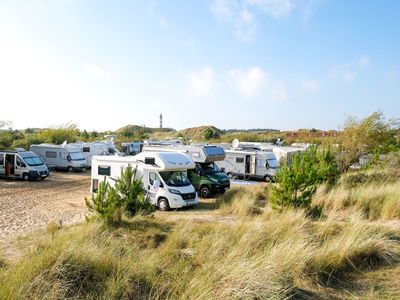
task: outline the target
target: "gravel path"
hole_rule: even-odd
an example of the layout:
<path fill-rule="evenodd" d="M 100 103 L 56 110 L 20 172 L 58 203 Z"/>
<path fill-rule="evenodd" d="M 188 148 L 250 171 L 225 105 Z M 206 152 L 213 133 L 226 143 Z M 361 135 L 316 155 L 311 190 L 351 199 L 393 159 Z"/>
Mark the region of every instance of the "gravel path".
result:
<path fill-rule="evenodd" d="M 70 224 L 79 222 L 84 220 L 87 210 L 84 201 L 84 197 L 90 195 L 90 172 L 80 173 L 69 173 L 55 172 L 46 179 L 42 181 L 25 182 L 20 180 L 12 180 L 0 179 L 0 240 L 23 233 L 46 227 L 49 222 L 54 221 L 59 222 L 61 219 L 63 224 Z"/>

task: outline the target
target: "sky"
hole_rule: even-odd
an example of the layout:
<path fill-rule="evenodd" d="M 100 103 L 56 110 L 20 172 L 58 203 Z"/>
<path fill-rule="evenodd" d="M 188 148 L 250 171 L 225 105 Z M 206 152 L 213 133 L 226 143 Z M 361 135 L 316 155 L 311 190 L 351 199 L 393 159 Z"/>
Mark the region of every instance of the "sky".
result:
<path fill-rule="evenodd" d="M 96 0 L 0 0 L 0 120 L 10 120 L 16 129 L 55 126 L 71 122 L 86 130 L 115 130 L 127 124 L 135 124 L 158 128 L 160 112 L 164 117 L 164 126 L 179 129 L 195 126 L 214 125 L 219 128 L 273 128 L 284 130 L 303 128 L 338 129 L 348 116 L 364 117 L 380 109 L 388 119 L 400 117 L 400 1 L 394 0 L 175 0 L 110 1 Z"/>

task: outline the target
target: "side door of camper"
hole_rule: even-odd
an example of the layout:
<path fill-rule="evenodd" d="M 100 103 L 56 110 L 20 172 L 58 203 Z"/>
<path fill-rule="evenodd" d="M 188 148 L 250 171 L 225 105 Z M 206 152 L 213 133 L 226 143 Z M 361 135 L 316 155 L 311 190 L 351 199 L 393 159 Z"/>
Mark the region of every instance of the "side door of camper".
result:
<path fill-rule="evenodd" d="M 160 186 L 153 186 L 157 179 L 160 185 L 161 184 L 161 180 L 159 176 L 156 172 L 152 171 L 147 171 L 143 173 L 144 178 L 143 176 L 145 186 L 145 190 L 147 190 L 147 195 L 149 199 L 152 204 L 157 204 L 158 194 Z"/>
<path fill-rule="evenodd" d="M 82 149 L 83 156 L 85 157 L 88 167 L 91 167 L 92 165 L 92 159 L 93 153 L 91 151 L 91 147 L 89 146 L 83 146 Z"/>
<path fill-rule="evenodd" d="M 4 166 L 5 161 L 4 157 L 5 155 L 4 153 L 0 153 L 0 176 L 4 176 L 5 174 L 5 164 Z"/>
<path fill-rule="evenodd" d="M 15 175 L 15 156 L 17 156 L 13 153 L 5 153 L 4 165 L 5 167 L 5 176 L 10 177 L 8 176 L 14 177 Z"/>
<path fill-rule="evenodd" d="M 18 178 L 23 178 L 24 174 L 29 173 L 29 170 L 26 170 L 27 166 L 25 162 L 23 160 L 19 155 L 16 155 L 15 160 L 15 176 L 20 177 Z"/>

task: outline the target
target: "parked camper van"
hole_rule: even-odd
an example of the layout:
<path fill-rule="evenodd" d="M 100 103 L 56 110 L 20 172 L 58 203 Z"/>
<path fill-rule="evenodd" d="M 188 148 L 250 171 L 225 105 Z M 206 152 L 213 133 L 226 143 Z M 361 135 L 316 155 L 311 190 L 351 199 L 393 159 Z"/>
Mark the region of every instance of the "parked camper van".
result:
<path fill-rule="evenodd" d="M 87 166 L 86 160 L 80 148 L 75 146 L 62 145 L 46 144 L 40 144 L 38 145 L 31 145 L 30 150 L 36 154 L 45 162 L 48 167 L 56 169 L 61 169 L 69 171 L 80 171 L 84 170 Z"/>
<path fill-rule="evenodd" d="M 229 177 L 234 177 L 246 179 L 260 179 L 269 182 L 275 179 L 276 174 L 276 170 L 279 166 L 278 162 L 275 156 L 272 152 L 243 150 L 239 148 L 237 149 L 225 150 L 226 154 L 225 160 L 216 162 L 217 164 L 223 171 L 227 173 Z"/>
<path fill-rule="evenodd" d="M 184 153 L 191 157 L 196 164 L 195 169 L 188 170 L 188 175 L 189 179 L 195 188 L 199 193 L 201 197 L 207 198 L 216 194 L 223 193 L 230 188 L 230 181 L 227 175 L 219 168 L 215 162 L 225 160 L 225 152 L 222 147 L 214 145 L 197 145 L 181 145 L 159 146 L 153 145 L 151 146 L 143 145 L 143 152 L 179 152 Z"/>
<path fill-rule="evenodd" d="M 0 176 L 8 178 L 20 178 L 24 180 L 39 179 L 44 179 L 49 176 L 49 172 L 47 167 L 39 157 L 34 153 L 30 151 L 0 151 Z"/>
<path fill-rule="evenodd" d="M 137 168 L 137 176 L 141 176 L 145 192 L 151 202 L 157 206 L 161 210 L 168 210 L 171 208 L 178 208 L 197 205 L 198 201 L 197 193 L 187 177 L 187 170 L 195 168 L 195 163 L 186 155 L 181 153 L 153 152 L 147 152 L 132 156 L 94 156 L 92 159 L 92 169 L 91 192 L 96 193 L 100 182 L 105 179 L 110 185 L 114 185 L 116 180 L 120 175 L 122 169 L 126 168 L 129 164 L 133 167 Z"/>
<path fill-rule="evenodd" d="M 98 155 L 117 155 L 119 152 L 112 143 L 110 147 L 109 142 L 105 142 L 97 141 L 95 142 L 89 142 L 87 143 L 83 142 L 79 142 L 67 144 L 67 147 L 78 147 L 82 152 L 84 157 L 85 157 L 87 164 L 88 167 L 91 167 L 92 157 Z"/>
<path fill-rule="evenodd" d="M 125 143 L 121 143 L 121 151 L 123 154 L 130 155 L 135 155 L 141 152 L 142 151 L 143 143 L 141 142 L 129 142 Z"/>

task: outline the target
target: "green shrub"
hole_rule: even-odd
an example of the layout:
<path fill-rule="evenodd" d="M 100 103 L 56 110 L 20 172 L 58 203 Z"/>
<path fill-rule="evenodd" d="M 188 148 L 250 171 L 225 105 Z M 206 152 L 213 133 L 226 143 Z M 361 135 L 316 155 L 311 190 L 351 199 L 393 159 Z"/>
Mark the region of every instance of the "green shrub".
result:
<path fill-rule="evenodd" d="M 339 175 L 339 171 L 333 154 L 330 149 L 318 152 L 315 146 L 305 152 L 294 155 L 291 165 L 285 165 L 277 172 L 277 179 L 278 185 L 271 188 L 271 201 L 274 208 L 292 206 L 294 207 L 309 208 L 313 197 L 316 191 L 318 185 L 325 182 L 329 186 L 333 186 L 336 182 Z"/>
<path fill-rule="evenodd" d="M 125 170 L 121 170 L 121 174 L 113 187 L 105 180 L 99 184 L 97 194 L 92 195 L 91 199 L 85 198 L 85 202 L 90 211 L 94 211 L 100 219 L 109 224 L 117 224 L 121 223 L 123 215 L 126 214 L 132 216 L 142 213 L 149 213 L 155 210 L 155 208 L 150 202 L 148 198 L 144 196 L 144 190 L 141 178 L 136 178 L 136 169 L 134 169 L 129 165 Z"/>

